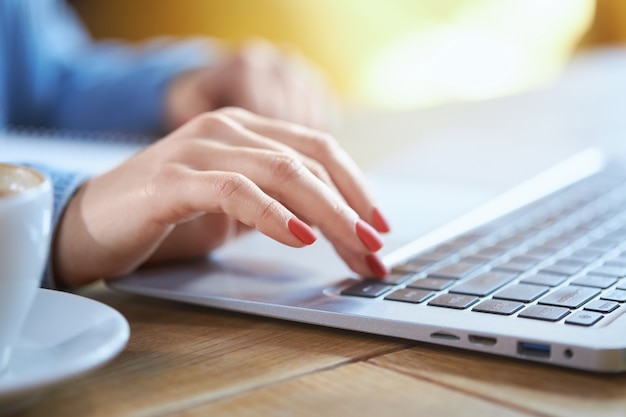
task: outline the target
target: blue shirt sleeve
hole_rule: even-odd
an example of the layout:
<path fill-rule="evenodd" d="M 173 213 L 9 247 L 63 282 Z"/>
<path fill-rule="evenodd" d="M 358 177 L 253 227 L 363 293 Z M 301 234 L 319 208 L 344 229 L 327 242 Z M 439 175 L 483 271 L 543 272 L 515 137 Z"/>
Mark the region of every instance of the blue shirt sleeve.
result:
<path fill-rule="evenodd" d="M 211 60 L 209 43 L 200 41 L 174 42 L 159 40 L 140 46 L 111 42 L 93 42 L 71 9 L 61 0 L 2 0 L 0 7 L 0 63 L 4 89 L 0 85 L 0 92 L 5 99 L 5 125 L 28 125 L 85 130 L 98 130 L 153 133 L 162 131 L 164 96 L 169 82 L 177 75 L 189 69 L 209 64 Z"/>
<path fill-rule="evenodd" d="M 183 71 L 209 64 L 212 59 L 208 42 L 170 42 L 162 40 L 138 47 L 117 43 L 97 43 L 92 41 L 71 9 L 61 0 L 0 0 L 0 129 L 10 126 L 39 126 L 62 129 L 83 130 L 97 130 L 138 133 L 160 133 L 163 129 L 163 105 L 165 92 L 172 79 Z M 85 175 L 68 172 L 55 168 L 36 165 L 34 167 L 48 174 L 53 182 L 55 191 L 53 224 L 55 228 L 67 204 L 80 185 L 87 179 Z M 42 286 L 55 287 L 52 268 L 48 267 Z"/>
<path fill-rule="evenodd" d="M 23 164 L 48 175 L 52 182 L 54 189 L 54 203 L 52 219 L 52 225 L 57 226 L 63 211 L 67 204 L 81 184 L 88 179 L 88 175 L 59 170 L 59 169 L 39 164 Z M 49 260 L 42 281 L 42 287 L 47 288 L 57 288 L 54 276 L 51 260 Z"/>

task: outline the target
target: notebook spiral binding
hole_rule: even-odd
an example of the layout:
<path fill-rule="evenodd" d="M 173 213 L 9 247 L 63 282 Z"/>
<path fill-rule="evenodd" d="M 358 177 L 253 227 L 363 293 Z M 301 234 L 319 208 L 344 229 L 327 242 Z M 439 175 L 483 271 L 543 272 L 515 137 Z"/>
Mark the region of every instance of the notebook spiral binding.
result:
<path fill-rule="evenodd" d="M 8 136 L 15 137 L 22 137 L 46 139 L 51 138 L 62 141 L 79 142 L 83 143 L 88 142 L 103 142 L 111 144 L 119 144 L 148 145 L 159 138 L 155 135 L 109 131 L 97 131 L 73 129 L 60 129 L 47 127 L 20 125 L 14 125 L 3 131 Z"/>
<path fill-rule="evenodd" d="M 73 130 L 63 130 L 39 127 L 21 126 L 14 126 L 0 132 L 0 161 L 23 163 L 36 163 L 64 169 L 93 174 L 105 171 L 117 165 L 156 140 L 155 136 L 110 132 L 100 132 Z"/>

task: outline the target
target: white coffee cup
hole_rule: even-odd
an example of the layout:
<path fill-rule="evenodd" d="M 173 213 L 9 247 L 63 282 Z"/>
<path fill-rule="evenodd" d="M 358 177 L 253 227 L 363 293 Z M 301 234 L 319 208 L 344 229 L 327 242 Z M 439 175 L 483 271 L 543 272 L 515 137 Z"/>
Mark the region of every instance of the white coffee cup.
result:
<path fill-rule="evenodd" d="M 15 343 L 39 286 L 47 259 L 51 235 L 51 224 L 53 193 L 52 184 L 48 177 L 33 169 L 10 164 L 0 163 L 0 373 L 5 371 L 10 360 L 11 345 Z"/>

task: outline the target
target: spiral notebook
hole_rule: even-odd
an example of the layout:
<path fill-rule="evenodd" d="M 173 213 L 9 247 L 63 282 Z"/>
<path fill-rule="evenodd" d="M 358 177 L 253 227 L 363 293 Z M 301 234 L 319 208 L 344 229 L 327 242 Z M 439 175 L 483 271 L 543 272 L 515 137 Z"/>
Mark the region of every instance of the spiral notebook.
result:
<path fill-rule="evenodd" d="M 147 136 L 131 135 L 119 133 L 103 133 L 48 129 L 32 127 L 18 127 L 0 132 L 0 161 L 10 162 L 37 163 L 51 166 L 56 168 L 93 174 L 109 169 L 144 147 L 155 139 Z"/>

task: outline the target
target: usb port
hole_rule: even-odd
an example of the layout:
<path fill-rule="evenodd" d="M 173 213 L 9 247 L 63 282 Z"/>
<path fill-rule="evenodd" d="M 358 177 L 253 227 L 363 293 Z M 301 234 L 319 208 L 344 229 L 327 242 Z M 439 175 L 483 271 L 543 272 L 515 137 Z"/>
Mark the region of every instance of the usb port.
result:
<path fill-rule="evenodd" d="M 522 356 L 537 358 L 542 358 L 546 359 L 550 357 L 551 351 L 550 345 L 528 342 L 518 342 L 517 347 L 517 353 Z"/>
<path fill-rule="evenodd" d="M 495 346 L 497 342 L 497 339 L 492 337 L 481 336 L 477 335 L 469 335 L 468 337 L 469 341 L 473 344 L 485 346 Z"/>

